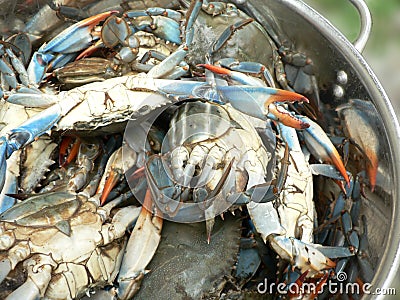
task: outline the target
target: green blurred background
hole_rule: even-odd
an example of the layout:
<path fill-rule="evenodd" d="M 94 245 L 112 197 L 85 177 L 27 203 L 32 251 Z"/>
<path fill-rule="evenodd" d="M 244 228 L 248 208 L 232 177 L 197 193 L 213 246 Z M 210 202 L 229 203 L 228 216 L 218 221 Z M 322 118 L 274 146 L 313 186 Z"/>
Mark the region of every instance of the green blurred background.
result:
<path fill-rule="evenodd" d="M 397 112 L 398 116 L 400 115 L 400 0 L 366 0 L 372 15 L 373 23 L 371 35 L 363 54 L 369 64 L 374 71 L 384 88 L 392 102 Z M 352 5 L 349 0 L 303 0 L 325 17 L 334 25 L 351 41 L 355 41 L 360 29 L 360 22 L 358 14 L 356 10 Z"/>

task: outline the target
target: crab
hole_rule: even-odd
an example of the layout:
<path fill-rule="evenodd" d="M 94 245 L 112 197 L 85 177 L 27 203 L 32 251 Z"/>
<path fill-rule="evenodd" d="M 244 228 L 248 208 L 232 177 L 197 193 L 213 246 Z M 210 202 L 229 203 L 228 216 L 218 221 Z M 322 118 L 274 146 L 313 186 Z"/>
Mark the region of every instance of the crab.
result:
<path fill-rule="evenodd" d="M 66 192 L 51 192 L 44 195 L 40 194 L 13 206 L 1 215 L 0 219 L 1 229 L 0 239 L 2 261 L 1 262 L 1 281 L 21 260 L 28 276 L 26 282 L 11 294 L 7 299 L 19 299 L 28 295 L 32 297 L 45 297 L 55 299 L 73 299 L 84 295 L 89 288 L 109 284 L 113 282 L 120 270 L 120 266 L 126 243 L 125 230 L 138 218 L 141 208 L 129 206 L 121 209 L 110 217 L 111 206 L 99 207 L 99 201 L 84 194 L 74 194 Z"/>

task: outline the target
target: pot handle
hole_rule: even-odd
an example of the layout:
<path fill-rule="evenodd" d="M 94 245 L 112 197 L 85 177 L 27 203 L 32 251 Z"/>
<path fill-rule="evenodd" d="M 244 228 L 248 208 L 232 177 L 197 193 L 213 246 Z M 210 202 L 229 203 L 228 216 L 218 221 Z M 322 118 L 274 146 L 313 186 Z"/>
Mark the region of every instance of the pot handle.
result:
<path fill-rule="evenodd" d="M 351 2 L 358 12 L 360 16 L 361 26 L 359 35 L 355 41 L 353 43 L 354 47 L 361 53 L 364 49 L 369 38 L 371 32 L 372 24 L 372 19 L 371 14 L 367 5 L 364 0 L 348 0 Z"/>

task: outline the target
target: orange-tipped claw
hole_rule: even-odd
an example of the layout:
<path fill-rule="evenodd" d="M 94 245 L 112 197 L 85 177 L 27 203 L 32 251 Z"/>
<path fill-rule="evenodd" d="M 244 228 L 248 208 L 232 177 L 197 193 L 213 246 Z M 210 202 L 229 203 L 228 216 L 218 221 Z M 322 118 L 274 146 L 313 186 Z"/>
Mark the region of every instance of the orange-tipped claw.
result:
<path fill-rule="evenodd" d="M 116 10 L 111 10 L 113 11 L 109 11 L 98 14 L 85 19 L 81 21 L 76 24 L 77 26 L 82 27 L 86 26 L 87 27 L 92 28 L 98 24 L 100 22 L 104 20 L 113 14 L 119 12 Z"/>
<path fill-rule="evenodd" d="M 59 165 L 60 167 L 63 166 L 66 160 L 65 157 L 67 154 L 68 148 L 72 141 L 72 137 L 70 136 L 65 136 L 64 138 L 63 136 L 61 143 L 60 142 L 59 157 Z"/>
<path fill-rule="evenodd" d="M 309 298 L 311 299 L 315 299 L 318 295 L 322 293 L 324 286 L 327 281 L 329 277 L 329 273 L 326 273 L 321 280 L 320 280 L 311 294 Z"/>
<path fill-rule="evenodd" d="M 345 180 L 349 188 L 350 184 L 350 180 L 345 167 L 343 163 L 339 154 L 334 146 L 333 145 L 332 152 L 329 153 L 329 159 L 328 159 L 338 170 L 341 174 Z"/>
<path fill-rule="evenodd" d="M 88 18 L 81 21 L 67 28 L 58 35 L 44 46 L 42 50 L 44 52 L 50 51 L 63 53 L 67 51 L 74 52 L 73 50 L 78 51 L 88 47 L 92 39 L 91 31 L 98 23 L 104 20 L 111 15 L 118 11 L 109 11 Z"/>
<path fill-rule="evenodd" d="M 308 118 L 304 117 L 298 117 L 302 120 L 310 124 L 310 127 L 305 130 L 304 133 L 305 141 L 310 151 L 318 160 L 322 161 L 327 162 L 334 165 L 343 177 L 349 187 L 350 185 L 350 180 L 345 167 L 341 158 L 337 150 L 323 129 L 319 125 Z"/>
<path fill-rule="evenodd" d="M 214 73 L 222 75 L 231 75 L 232 71 L 231 71 L 228 69 L 221 67 L 209 64 L 198 64 L 197 67 L 202 67 L 207 69 L 213 72 Z"/>
<path fill-rule="evenodd" d="M 295 281 L 295 284 L 299 285 L 297 286 L 302 286 L 304 282 L 307 277 L 308 274 L 310 270 L 306 270 L 306 271 L 302 273 L 300 277 Z"/>
<path fill-rule="evenodd" d="M 338 180 L 334 180 L 336 179 L 332 180 L 338 185 L 340 189 L 343 193 L 343 194 L 347 196 L 347 194 L 346 190 L 342 181 Z"/>
<path fill-rule="evenodd" d="M 269 112 L 274 115 L 277 119 L 277 121 L 289 127 L 290 127 L 301 130 L 307 128 L 311 125 L 297 118 L 291 114 L 281 106 L 273 105 L 275 104 L 270 104 L 269 107 Z"/>
<path fill-rule="evenodd" d="M 293 283 L 294 287 L 289 288 L 289 290 L 288 295 L 290 299 L 297 298 L 302 295 L 300 291 L 303 289 L 301 289 L 310 270 L 307 270 L 301 274 L 297 280 Z"/>
<path fill-rule="evenodd" d="M 370 184 L 371 191 L 373 192 L 375 188 L 376 182 L 376 175 L 377 177 L 379 163 L 378 158 L 376 153 L 370 149 L 366 149 L 366 154 L 369 160 L 369 161 L 366 162 L 366 169 Z"/>
<path fill-rule="evenodd" d="M 145 176 L 145 167 L 143 167 L 145 166 L 141 167 L 136 170 L 129 176 L 129 180 L 128 180 L 129 182 L 133 180 L 135 180 L 141 178 Z"/>
<path fill-rule="evenodd" d="M 276 89 L 276 90 L 275 94 L 271 95 L 265 103 L 265 108 L 268 109 L 268 108 L 271 103 L 278 102 L 304 102 L 309 103 L 309 100 L 304 96 L 297 93 L 285 90 Z"/>
<path fill-rule="evenodd" d="M 79 54 L 76 58 L 75 61 L 76 61 L 89 56 L 92 54 L 97 50 L 102 47 L 102 41 L 100 40 L 94 44 L 90 46 Z"/>
<path fill-rule="evenodd" d="M 113 189 L 118 182 L 121 176 L 122 175 L 114 170 L 111 170 L 108 177 L 103 189 L 102 194 L 100 198 L 100 202 L 102 206 L 105 202 L 112 189 Z"/>
<path fill-rule="evenodd" d="M 78 153 L 81 142 L 80 139 L 76 139 L 72 147 L 69 152 L 70 153 L 67 153 L 70 146 L 73 138 L 71 136 L 67 136 L 62 139 L 61 145 L 60 143 L 59 158 L 59 166 L 62 167 L 66 166 L 68 164 L 75 159 Z"/>
<path fill-rule="evenodd" d="M 335 268 L 336 267 L 336 263 L 330 259 L 328 258 L 326 258 L 326 263 L 325 263 L 327 267 L 325 269 Z"/>

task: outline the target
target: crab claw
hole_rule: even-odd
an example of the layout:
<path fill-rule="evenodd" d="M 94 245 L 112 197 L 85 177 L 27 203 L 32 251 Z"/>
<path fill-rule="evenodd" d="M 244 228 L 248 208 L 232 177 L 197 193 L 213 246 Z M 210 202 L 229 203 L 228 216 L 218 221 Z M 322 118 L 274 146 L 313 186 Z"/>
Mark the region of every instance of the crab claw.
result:
<path fill-rule="evenodd" d="M 162 229 L 163 219 L 157 215 L 153 216 L 152 212 L 150 211 L 153 205 L 150 191 L 147 190 L 141 212 L 130 237 L 124 253 L 123 259 L 117 281 L 119 285 L 118 293 L 119 299 L 131 299 L 140 287 L 141 281 L 147 272 L 145 269 L 155 253 L 161 238 L 160 234 Z"/>
<path fill-rule="evenodd" d="M 104 47 L 104 45 L 102 41 L 100 40 L 94 44 L 90 46 L 81 52 L 75 59 L 75 61 L 80 60 L 91 55 L 92 54 L 97 50 L 103 47 Z"/>
<path fill-rule="evenodd" d="M 291 115 L 282 108 L 278 108 L 272 103 L 279 102 L 308 102 L 307 98 L 294 92 L 267 87 L 241 85 L 229 86 L 221 86 L 217 85 L 217 91 L 221 94 L 225 101 L 229 102 L 233 107 L 244 113 L 257 118 L 265 120 L 266 118 L 270 118 L 283 122 L 287 125 L 299 129 L 304 129 L 309 126 L 307 123 Z"/>
<path fill-rule="evenodd" d="M 58 121 L 61 116 L 61 111 L 57 105 L 49 108 L 36 115 L 28 120 L 18 127 L 11 130 L 11 134 L 7 137 L 0 137 L 0 190 L 2 190 L 4 184 L 6 171 L 6 161 L 11 155 L 14 152 L 30 143 L 36 138 L 43 134 L 51 128 Z"/>
<path fill-rule="evenodd" d="M 271 103 L 269 106 L 269 113 L 272 114 L 271 118 L 274 119 L 279 122 L 286 126 L 297 129 L 302 130 L 310 127 L 310 124 L 299 119 L 286 110 L 283 106 L 277 105 L 275 105 Z"/>
<path fill-rule="evenodd" d="M 290 100 L 291 101 L 295 100 L 300 101 L 308 101 L 306 98 L 298 94 L 292 92 L 281 90 L 277 90 L 273 97 L 270 97 L 264 104 L 264 106 L 269 112 L 268 116 L 273 119 L 287 126 L 301 130 L 309 127 L 309 124 L 305 123 L 294 116 L 281 106 L 275 105 L 274 106 L 273 102 L 277 102 Z M 264 83 L 262 83 L 258 80 L 252 77 L 240 72 L 232 71 L 228 69 L 222 67 L 216 66 L 209 64 L 199 64 L 198 67 L 203 67 L 217 74 L 222 75 L 226 75 L 240 83 L 251 86 L 256 87 L 265 87 Z"/>
<path fill-rule="evenodd" d="M 68 54 L 80 51 L 89 47 L 93 40 L 92 30 L 99 22 L 104 20 L 117 11 L 108 11 L 85 19 L 67 28 L 49 42 L 40 47 L 38 51 L 34 53 L 31 62 L 28 67 L 28 75 L 34 82 L 38 83 L 43 79 L 44 75 L 55 56 L 59 53 Z"/>
<path fill-rule="evenodd" d="M 310 294 L 309 299 L 313 299 L 317 298 L 318 295 L 322 293 L 328 279 L 330 275 L 329 273 L 325 273 L 321 280 L 317 283 L 315 290 Z"/>
<path fill-rule="evenodd" d="M 125 143 L 123 146 L 114 151 L 108 160 L 107 164 L 105 168 L 105 172 L 102 178 L 98 188 L 97 193 L 102 193 L 100 199 L 101 206 L 103 205 L 113 188 L 115 187 L 122 177 L 124 173 L 124 168 L 132 165 L 136 164 L 137 160 L 137 153 L 133 150 Z"/>
<path fill-rule="evenodd" d="M 374 190 L 376 183 L 376 178 L 378 171 L 379 162 L 378 158 L 378 154 L 380 150 L 380 144 L 379 137 L 376 130 L 380 125 L 377 120 L 376 115 L 377 115 L 376 110 L 371 102 L 355 99 L 351 99 L 349 103 L 341 105 L 336 109 L 343 122 L 347 135 L 354 140 L 357 145 L 361 147 L 366 157 L 366 162 L 365 166 L 370 183 L 371 190 Z"/>
<path fill-rule="evenodd" d="M 108 196 L 112 190 L 119 181 L 121 177 L 122 174 L 113 169 L 111 170 L 110 171 L 107 180 L 104 186 L 104 187 L 100 200 L 101 205 L 103 205 L 105 202 Z"/>
<path fill-rule="evenodd" d="M 308 148 L 314 157 L 323 162 L 327 162 L 333 164 L 338 170 L 345 180 L 348 186 L 350 186 L 350 181 L 344 165 L 342 160 L 337 150 L 329 138 L 321 127 L 316 123 L 312 121 L 306 117 L 300 116 L 299 119 L 310 124 L 310 127 L 306 129 L 302 132 L 304 137 L 305 142 Z"/>
<path fill-rule="evenodd" d="M 78 99 L 72 100 L 70 99 L 61 103 L 57 103 L 38 113 L 24 122 L 19 126 L 11 130 L 8 137 L 0 137 L 0 187 L 2 191 L 4 183 L 1 180 L 4 180 L 6 168 L 6 164 L 5 160 L 9 158 L 14 152 L 26 146 L 40 136 L 47 132 L 66 114 L 82 100 Z"/>
<path fill-rule="evenodd" d="M 60 143 L 59 158 L 59 165 L 60 167 L 64 167 L 68 164 L 73 160 L 75 159 L 78 153 L 80 145 L 80 139 L 76 139 L 71 148 L 69 154 L 67 153 L 68 149 L 72 143 L 72 139 L 74 139 L 70 136 L 67 136 L 62 139 L 61 145 Z"/>
<path fill-rule="evenodd" d="M 271 246 L 281 257 L 290 261 L 295 265 L 303 272 L 310 269 L 310 271 L 318 272 L 325 269 L 334 268 L 336 264 L 331 260 L 323 254 L 316 248 L 309 244 L 304 243 L 297 239 L 287 238 L 283 236 L 277 236 L 271 235 L 269 239 Z M 296 255 L 292 254 L 296 253 Z"/>
<path fill-rule="evenodd" d="M 288 293 L 289 299 L 297 298 L 301 296 L 301 288 L 303 285 L 307 277 L 310 270 L 307 270 L 301 274 L 295 281 L 292 285 L 292 286 L 296 288 L 290 288 Z"/>

